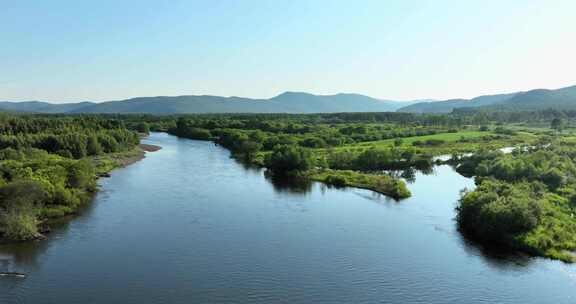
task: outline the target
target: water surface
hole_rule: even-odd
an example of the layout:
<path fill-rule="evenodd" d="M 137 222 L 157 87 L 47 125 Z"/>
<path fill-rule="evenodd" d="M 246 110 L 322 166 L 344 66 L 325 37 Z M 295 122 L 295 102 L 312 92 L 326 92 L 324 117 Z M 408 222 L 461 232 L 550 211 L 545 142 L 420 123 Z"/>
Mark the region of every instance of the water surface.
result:
<path fill-rule="evenodd" d="M 0 246 L 0 268 L 29 273 L 26 279 L 0 278 L 0 303 L 576 303 L 576 268 L 559 262 L 522 256 L 498 255 L 465 241 L 455 229 L 454 208 L 460 189 L 473 187 L 473 181 L 457 174 L 448 166 L 437 166 L 433 175 L 416 174 L 416 182 L 408 185 L 414 196 L 399 203 L 365 189 L 331 189 L 317 183 L 294 188 L 267 180 L 262 171 L 246 168 L 229 158 L 227 151 L 208 142 L 179 139 L 166 134 L 154 133 L 144 142 L 163 146 L 162 150 L 148 154 L 146 159 L 127 168 L 114 171 L 111 178 L 100 180 L 101 189 L 94 201 L 80 216 L 54 230 L 47 241 L 32 243 Z"/>

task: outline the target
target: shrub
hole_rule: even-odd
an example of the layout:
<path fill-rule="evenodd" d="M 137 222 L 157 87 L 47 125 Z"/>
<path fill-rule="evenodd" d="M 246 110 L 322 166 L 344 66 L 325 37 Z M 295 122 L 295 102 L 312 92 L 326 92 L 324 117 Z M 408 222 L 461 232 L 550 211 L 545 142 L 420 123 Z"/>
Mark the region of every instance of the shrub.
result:
<path fill-rule="evenodd" d="M 459 202 L 457 219 L 460 226 L 473 235 L 477 237 L 503 243 L 509 242 L 514 237 L 535 228 L 540 221 L 542 214 L 541 199 L 539 194 L 535 192 L 531 184 L 524 183 L 518 184 L 511 184 L 490 179 L 484 179 L 475 191 L 464 193 Z"/>
<path fill-rule="evenodd" d="M 338 187 L 344 187 L 347 185 L 347 181 L 345 177 L 336 175 L 328 175 L 325 179 L 325 183 L 331 185 Z"/>
<path fill-rule="evenodd" d="M 311 169 L 314 163 L 311 153 L 307 149 L 292 145 L 282 145 L 274 148 L 272 154 L 268 155 L 265 160 L 265 166 L 276 172 L 283 173 L 303 171 Z"/>
<path fill-rule="evenodd" d="M 38 234 L 38 221 L 32 209 L 24 209 L 20 210 L 12 209 L 0 214 L 0 225 L 2 228 L 4 237 L 13 240 L 25 240 L 34 239 Z"/>

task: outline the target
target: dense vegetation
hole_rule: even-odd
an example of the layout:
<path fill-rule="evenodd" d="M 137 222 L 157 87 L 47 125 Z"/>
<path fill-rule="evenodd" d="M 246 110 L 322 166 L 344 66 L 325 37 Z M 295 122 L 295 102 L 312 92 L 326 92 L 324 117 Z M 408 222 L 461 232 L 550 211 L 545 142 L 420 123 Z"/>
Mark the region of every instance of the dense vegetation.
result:
<path fill-rule="evenodd" d="M 416 115 L 408 113 L 336 113 L 332 114 L 298 115 L 276 114 L 241 115 L 201 115 L 170 117 L 150 122 L 152 128 L 165 130 L 180 137 L 204 140 L 212 140 L 230 150 L 236 157 L 254 164 L 266 167 L 275 174 L 304 176 L 327 183 L 367 188 L 398 198 L 403 198 L 410 195 L 403 181 L 385 173 L 389 171 L 420 169 L 428 172 L 433 164 L 433 155 L 472 151 L 480 146 L 502 147 L 515 142 L 530 142 L 534 137 L 531 133 L 511 131 L 498 125 L 491 130 L 487 125 L 493 118 L 484 114 L 468 116 L 428 115 Z"/>
<path fill-rule="evenodd" d="M 552 144 L 519 149 L 511 154 L 492 152 L 484 152 L 474 156 L 464 158 L 458 170 L 464 173 L 475 175 L 477 186 L 476 190 L 463 193 L 458 210 L 458 223 L 464 231 L 479 239 L 520 249 L 536 254 L 572 261 L 574 257 L 573 251 L 576 250 L 576 221 L 573 216 L 576 209 L 576 144 L 556 139 Z"/>
<path fill-rule="evenodd" d="M 434 162 L 432 157 L 443 154 L 453 154 L 452 162 L 463 175 L 476 176 L 477 188 L 463 195 L 459 205 L 457 218 L 462 231 L 475 238 L 493 244 L 505 245 L 535 254 L 568 260 L 573 258 L 571 251 L 576 250 L 576 221 L 572 219 L 576 200 L 576 169 L 572 160 L 576 155 L 576 147 L 567 142 L 562 135 L 573 112 L 548 110 L 537 112 L 463 112 L 450 115 L 417 115 L 406 113 L 349 113 L 306 115 L 266 115 L 192 116 L 172 118 L 173 123 L 162 122 L 172 133 L 184 137 L 214 141 L 231 150 L 235 156 L 249 162 L 261 165 L 276 173 L 303 176 L 337 187 L 350 186 L 371 189 L 400 199 L 410 195 L 404 182 L 388 172 L 404 170 L 403 176 L 409 181 L 414 169 L 429 171 Z M 507 146 L 523 146 L 512 154 L 501 153 L 498 149 Z M 466 157 L 467 152 L 476 152 Z"/>
<path fill-rule="evenodd" d="M 573 217 L 576 206 L 576 140 L 571 137 L 570 119 L 576 118 L 576 112 L 551 110 L 532 112 L 490 112 L 463 110 L 447 115 L 419 115 L 408 113 L 343 113 L 300 115 L 278 114 L 248 114 L 165 116 L 135 115 L 62 116 L 0 116 L 0 230 L 4 238 L 19 239 L 35 238 L 44 220 L 72 213 L 87 200 L 95 189 L 95 176 L 115 167 L 114 159 L 132 151 L 138 140 L 137 132 L 164 131 L 182 137 L 212 141 L 230 150 L 233 156 L 246 163 L 267 168 L 267 173 L 276 178 L 319 181 L 335 187 L 354 187 L 370 189 L 398 199 L 410 196 L 404 180 L 410 181 L 415 171 L 430 172 L 439 155 L 453 154 L 450 162 L 463 175 L 476 177 L 476 190 L 464 192 L 457 210 L 457 220 L 464 233 L 487 243 L 504 245 L 535 254 L 571 261 L 576 247 L 576 222 Z M 499 147 L 519 146 L 512 154 L 500 152 Z"/>
<path fill-rule="evenodd" d="M 132 154 L 139 141 L 137 133 L 127 129 L 121 121 L 89 116 L 76 117 L 20 116 L 0 115 L 0 236 L 5 239 L 20 240 L 32 239 L 39 236 L 39 228 L 43 221 L 75 212 L 79 207 L 90 199 L 91 195 L 96 189 L 96 173 L 109 170 L 115 166 L 112 156 L 124 153 Z"/>
<path fill-rule="evenodd" d="M 298 115 L 242 115 L 225 117 L 221 116 L 191 116 L 178 118 L 168 132 L 176 135 L 189 138 L 214 141 L 231 150 L 235 156 L 255 164 L 264 166 L 274 173 L 284 175 L 298 175 L 332 184 L 334 180 L 339 180 L 337 184 L 367 188 L 398 198 L 404 198 L 410 195 L 403 181 L 391 176 L 383 174 L 382 170 L 399 170 L 413 167 L 428 168 L 432 165 L 432 154 L 409 142 L 403 144 L 403 138 L 439 135 L 450 133 L 457 133 L 463 122 L 458 118 L 434 117 L 424 117 L 416 119 L 412 114 L 386 113 L 364 113 L 358 114 L 343 113 L 339 114 Z M 346 149 L 347 146 L 370 142 L 377 142 L 382 140 L 392 140 L 394 144 L 364 149 Z M 421 146 L 436 146 L 440 140 L 429 140 Z M 342 170 L 356 170 L 364 173 L 351 174 Z M 325 174 L 330 169 L 330 175 Z"/>

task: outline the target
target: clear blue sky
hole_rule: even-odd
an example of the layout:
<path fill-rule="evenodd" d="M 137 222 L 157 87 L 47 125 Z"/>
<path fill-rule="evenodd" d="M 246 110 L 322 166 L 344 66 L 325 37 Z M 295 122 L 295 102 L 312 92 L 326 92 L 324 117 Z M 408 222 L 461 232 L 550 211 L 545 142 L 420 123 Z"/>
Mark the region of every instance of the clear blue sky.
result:
<path fill-rule="evenodd" d="M 475 95 L 541 88 L 554 88 L 576 84 L 576 0 L 399 1 L 245 0 L 168 1 L 120 0 L 81 1 L 77 0 L 0 0 L 0 100 L 96 101 L 120 99 L 137 96 L 204 94 L 266 98 L 288 90 L 325 94 L 355 92 L 381 98 L 398 99 L 471 97 Z"/>

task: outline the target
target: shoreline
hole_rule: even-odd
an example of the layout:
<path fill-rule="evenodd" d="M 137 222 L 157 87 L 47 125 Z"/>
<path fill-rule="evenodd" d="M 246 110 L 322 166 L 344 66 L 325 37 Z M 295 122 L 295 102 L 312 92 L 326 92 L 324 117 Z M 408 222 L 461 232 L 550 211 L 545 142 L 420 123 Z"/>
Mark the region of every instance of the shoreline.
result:
<path fill-rule="evenodd" d="M 121 157 L 115 160 L 118 162 L 118 167 L 122 168 L 128 166 L 137 162 L 145 158 L 146 154 L 146 153 L 159 151 L 159 150 L 163 148 L 161 146 L 146 144 L 140 144 L 134 149 L 137 151 L 135 155 L 128 155 Z"/>
<path fill-rule="evenodd" d="M 162 147 L 161 146 L 146 144 L 138 144 L 133 150 L 124 152 L 114 153 L 97 156 L 92 159 L 96 170 L 95 179 L 96 181 L 101 178 L 111 177 L 110 172 L 119 168 L 124 168 L 133 164 L 145 158 L 146 157 L 146 153 L 159 151 Z M 0 245 L 5 245 L 30 242 L 35 241 L 42 241 L 47 239 L 51 231 L 50 223 L 65 220 L 71 220 L 79 214 L 79 210 L 87 204 L 91 204 L 94 197 L 99 190 L 98 187 L 91 195 L 90 201 L 85 204 L 80 205 L 80 207 L 72 212 L 59 217 L 44 219 L 40 224 L 37 236 L 31 239 L 23 240 L 13 240 L 0 237 Z"/>
<path fill-rule="evenodd" d="M 302 174 L 310 181 L 317 182 L 327 185 L 326 186 L 354 188 L 368 190 L 388 197 L 397 201 L 411 197 L 411 193 L 408 189 L 405 181 L 386 175 L 376 175 L 356 170 L 339 170 L 327 169 L 321 172 L 314 170 L 310 170 Z M 236 154 L 231 150 L 222 145 L 218 144 L 214 138 L 202 139 L 186 137 L 167 131 L 166 133 L 177 137 L 192 140 L 199 140 L 212 142 L 230 152 L 231 157 L 247 165 L 255 166 L 261 168 L 266 168 L 262 162 L 254 159 L 248 160 Z M 343 181 L 343 184 L 336 184 L 327 180 L 328 176 L 332 175 L 341 177 L 344 173 L 348 178 Z M 396 185 L 388 190 L 385 185 L 395 184 Z"/>

